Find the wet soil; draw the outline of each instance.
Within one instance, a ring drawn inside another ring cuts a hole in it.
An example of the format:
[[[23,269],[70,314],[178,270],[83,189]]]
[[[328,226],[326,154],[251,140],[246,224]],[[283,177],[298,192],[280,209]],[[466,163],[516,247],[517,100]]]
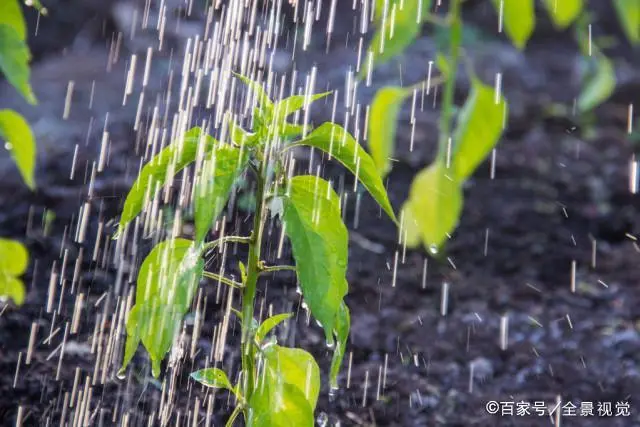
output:
[[[630,191],[630,165],[634,147],[627,133],[627,104],[640,93],[639,74],[627,45],[615,57],[621,84],[614,98],[590,117],[551,114],[549,106],[560,103],[570,111],[578,86],[576,76],[579,60],[569,35],[542,29],[524,55],[516,51],[494,34],[495,24],[480,2],[471,2],[467,13],[486,38],[466,47],[481,76],[491,83],[497,70],[504,74],[503,87],[512,107],[507,130],[495,154],[495,163],[485,162],[467,185],[461,223],[444,252],[435,259],[422,250],[405,250],[397,245],[397,231],[364,192],[353,192],[353,182],[338,165],[325,161],[324,172],[346,193],[345,220],[351,231],[348,304],[353,317],[350,344],[337,395],[330,400],[325,383],[317,409],[318,420],[345,426],[553,426],[549,416],[501,416],[487,413],[488,401],[557,404],[594,402],[630,403],[630,417],[561,417],[564,426],[640,426],[640,249],[635,236],[640,233],[640,199]],[[115,377],[123,340],[112,349],[105,376],[93,346],[107,346],[110,335],[122,335],[122,313],[115,311],[135,277],[135,268],[161,235],[140,240],[137,255],[114,258],[113,247],[92,258],[97,235],[106,240],[139,164],[144,132],[134,132],[135,102],[121,107],[125,63],[119,63],[107,74],[108,44],[76,32],[70,39],[76,50],[44,47],[34,69],[35,87],[42,104],[35,112],[19,105],[5,87],[0,89],[0,103],[21,108],[32,122],[42,144],[37,193],[28,194],[7,167],[0,169],[0,235],[24,239],[32,254],[27,300],[23,308],[0,308],[0,425],[14,426],[21,406],[22,425],[72,425],[80,410],[67,404],[92,389],[85,420],[91,425],[147,425],[156,423],[163,407],[171,425],[205,425],[208,402],[213,405],[212,422],[222,426],[232,405],[224,392],[212,396],[188,379],[188,373],[209,362],[215,333],[223,318],[228,291],[205,282],[198,300],[205,319],[192,355],[193,315],[186,316],[183,354],[165,371],[167,390],[151,378],[147,358],[141,348],[125,381]],[[437,112],[428,101],[418,114],[411,151],[410,105],[403,112],[398,129],[397,161],[387,181],[392,204],[397,210],[406,198],[413,176],[433,158],[437,136]],[[280,274],[263,281],[259,295],[260,313],[296,311],[296,320],[278,333],[282,342],[311,350],[326,373],[330,357],[320,328],[308,324],[291,276]],[[352,46],[333,43],[327,55],[322,32],[310,50],[294,60],[300,75],[317,66],[317,86],[344,89],[345,70],[357,60]],[[432,34],[426,34],[400,60],[378,70],[373,82],[379,86],[402,79],[412,83],[423,78],[437,45]],[[65,294],[55,316],[45,311],[53,262],[57,273],[64,271]],[[98,175],[93,190],[86,184],[99,151],[105,121],[111,138],[108,167]],[[238,327],[231,327],[222,367],[237,372]],[[74,242],[80,206],[87,202],[92,210],[85,244]],[[67,81],[74,80],[78,96],[71,119],[61,119]],[[150,93],[162,93],[172,63],[159,59]],[[353,15],[347,7],[338,23],[334,40],[343,40],[352,29]],[[228,231],[247,231],[250,214],[234,207],[239,213],[225,225]],[[72,331],[73,307],[80,293],[86,298],[76,332]],[[273,253],[279,234],[277,224],[269,225],[265,253]],[[239,247],[227,255],[227,271],[236,272],[236,263],[244,254]],[[319,106],[311,111],[315,122],[330,118],[332,106]],[[31,326],[38,325],[31,363],[25,364]],[[42,226],[45,208],[57,215],[47,234]],[[117,25],[98,10],[99,29]],[[597,31],[608,32],[609,15],[604,11]],[[368,102],[375,88],[361,88],[360,99]],[[78,172],[68,179],[76,145]],[[83,108],[93,90],[98,95],[92,109]],[[464,101],[466,82],[461,78],[457,101]],[[69,326],[64,351],[58,348]],[[95,329],[104,331],[100,339],[94,339]],[[188,216],[183,231],[189,233]]]

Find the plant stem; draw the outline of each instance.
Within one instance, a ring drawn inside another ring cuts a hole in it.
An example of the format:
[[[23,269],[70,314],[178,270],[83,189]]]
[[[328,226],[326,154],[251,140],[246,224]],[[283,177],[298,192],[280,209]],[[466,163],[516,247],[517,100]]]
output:
[[[260,272],[263,273],[271,273],[281,271],[290,271],[294,272],[296,271],[296,267],[295,266],[283,265],[277,265],[273,266],[262,266]]]
[[[204,277],[206,277],[215,280],[232,287],[240,289],[244,287],[242,283],[237,282],[231,279],[218,274],[206,271],[203,272]]]
[[[247,267],[247,274],[242,301],[242,339],[241,343],[242,361],[242,369],[245,375],[243,391],[243,395],[246,401],[249,402],[252,394],[254,385],[253,347],[253,340],[250,335],[254,311],[254,303],[256,292],[257,282],[260,271],[260,254],[262,239],[264,200],[265,168],[261,161],[257,169],[255,169],[257,182],[255,214],[252,233],[249,242],[249,251]]]
[[[461,6],[462,0],[452,0],[448,19],[450,23],[449,34],[450,43],[449,58],[449,67],[450,73],[445,80],[442,108],[440,119],[440,134],[438,148],[438,160],[442,161],[446,166],[448,147],[451,132],[454,103],[454,97],[457,71],[458,67],[460,48],[462,40]]]
[[[228,243],[239,243],[250,244],[250,237],[236,236],[225,236],[215,240],[208,243],[204,245],[203,250],[205,252],[215,248],[223,244]]]
[[[232,427],[235,420],[245,407],[242,405],[237,405],[228,420],[225,425],[225,427]]]

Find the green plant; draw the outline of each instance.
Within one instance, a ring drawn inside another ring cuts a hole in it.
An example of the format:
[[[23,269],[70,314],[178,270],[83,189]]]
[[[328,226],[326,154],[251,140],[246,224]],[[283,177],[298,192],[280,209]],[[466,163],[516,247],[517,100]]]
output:
[[[234,394],[238,403],[227,425],[231,425],[242,411],[248,426],[313,426],[313,414],[320,387],[319,368],[312,356],[304,350],[280,346],[267,336],[274,327],[290,317],[291,313],[278,314],[259,323],[254,317],[254,303],[259,276],[279,271],[292,271],[296,273],[305,304],[323,328],[328,345],[335,348],[330,370],[331,388],[337,387],[337,377],[343,358],[350,325],[349,311],[344,301],[347,289],[348,232],[341,218],[340,197],[334,192],[331,183],[315,175],[294,175],[289,152],[293,147],[306,146],[323,151],[341,163],[357,177],[392,220],[396,219],[374,161],[345,129],[329,121],[315,128],[288,123],[287,117],[316,100],[326,97],[329,93],[292,96],[278,102],[271,101],[261,85],[242,76],[238,76],[251,90],[257,100],[251,132],[245,131],[227,116],[230,142],[218,141],[199,128],[193,128],[164,149],[144,166],[126,198],[117,236],[125,235],[131,222],[158,191],[182,169],[194,163],[196,176],[192,195],[195,215],[195,238],[190,240],[174,236],[158,244],[145,259],[138,273],[135,304],[129,312],[126,325],[127,335],[123,365],[119,374],[123,375],[141,340],[150,355],[153,375],[159,376],[161,363],[171,346],[201,278],[206,277],[241,292],[241,309],[232,311],[241,322],[241,373],[235,385],[224,372],[216,367],[194,372],[192,377],[206,386],[226,389]],[[221,212],[236,181],[249,171],[255,177],[253,229],[249,236],[223,236],[216,240],[206,242],[211,226]],[[266,211],[278,216],[291,243],[295,266],[267,265],[260,259]],[[248,245],[248,260],[238,263],[242,274],[239,282],[220,274],[204,271],[204,259],[212,250],[228,243]]]
[[[432,255],[439,253],[458,223],[463,204],[463,185],[485,158],[492,152],[500,138],[508,115],[508,105],[498,84],[493,89],[475,76],[472,64],[464,63],[471,82],[470,93],[461,109],[456,113],[454,102],[455,83],[463,46],[463,23],[461,17],[461,8],[464,0],[449,0],[447,16],[443,17],[431,14],[431,0],[373,0],[374,16],[377,30],[369,46],[359,78],[370,80],[374,67],[390,60],[410,46],[418,36],[422,25],[429,23],[448,30],[446,56],[440,51],[435,61],[444,79],[439,126],[438,152],[435,161],[417,175],[411,186],[409,197],[402,208],[400,233],[401,241],[411,248],[423,244]],[[576,101],[577,110],[581,113],[589,112],[610,97],[616,85],[613,65],[585,32],[591,21],[590,15],[584,11],[583,0],[544,0],[543,4],[557,29],[565,29],[575,23],[577,40],[588,67],[584,73],[584,86]],[[390,172],[395,141],[396,122],[403,102],[416,90],[416,86],[409,88],[390,86],[378,90],[370,106],[368,124],[368,147],[382,177]],[[506,34],[518,49],[524,49],[535,28],[535,0],[491,0]],[[640,0],[616,0],[614,6],[629,40],[636,45],[640,40]]]
[[[18,0],[3,0],[0,4],[0,70],[11,85],[13,85],[30,104],[36,104],[36,100],[29,83],[29,69],[30,53],[26,40],[26,23]],[[34,136],[26,120],[15,111],[3,108],[0,112],[0,139],[5,141],[4,146],[15,162],[24,181],[31,190],[35,190],[35,181],[34,176],[36,152]],[[22,244],[14,240],[0,239],[0,300],[10,298],[18,305],[22,304],[25,295],[24,284],[18,277],[25,272],[28,262],[28,252]],[[39,8],[42,13],[47,13],[39,2],[35,2],[35,7]]]

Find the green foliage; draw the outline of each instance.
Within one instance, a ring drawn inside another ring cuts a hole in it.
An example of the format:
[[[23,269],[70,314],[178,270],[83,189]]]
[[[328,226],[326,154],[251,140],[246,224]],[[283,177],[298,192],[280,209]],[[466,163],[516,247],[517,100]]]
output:
[[[388,117],[398,117],[402,104],[412,91],[405,88],[397,87],[386,87],[381,89],[377,92],[371,105],[369,117],[370,127],[369,125],[368,143],[370,152],[378,171],[382,176],[386,176],[391,168],[391,158],[393,155],[393,150],[396,131],[396,121],[392,120],[389,124]]]
[[[217,368],[207,368],[194,372],[190,375],[195,381],[199,382],[208,387],[214,388],[227,389],[235,393],[235,391],[228,378],[225,372]]]
[[[6,141],[5,148],[9,151],[19,170],[25,182],[30,189],[35,190],[35,181],[34,176],[35,168],[36,152],[35,141],[31,129],[25,119],[19,114],[12,110],[0,110],[0,138]]]
[[[329,154],[330,158],[334,158],[344,165],[349,171],[355,175],[392,220],[397,221],[391,206],[381,178],[378,172],[374,161],[353,137],[342,127],[334,123],[324,123],[304,138],[288,146],[288,148],[305,145],[317,148]]]
[[[341,216],[340,199],[328,182],[316,176],[287,176],[285,164],[289,148],[305,145],[325,151],[354,173],[394,222],[395,216],[374,161],[345,129],[333,123],[325,123],[314,130],[310,125],[307,137],[288,143],[288,139],[302,133],[302,127],[286,122],[287,117],[328,94],[296,95],[275,103],[270,100],[261,85],[240,75],[257,99],[251,131],[246,131],[236,124],[231,115],[227,116],[231,144],[219,143],[196,127],[164,149],[144,166],[126,198],[118,234],[141,212],[154,194],[180,170],[196,163],[193,196],[195,215],[195,241],[173,238],[158,244],[145,259],[138,274],[136,301],[127,318],[127,338],[121,376],[132,359],[141,341],[151,358],[153,375],[157,377],[163,360],[180,329],[183,316],[188,311],[198,284],[203,276],[214,279],[220,284],[242,289],[242,310],[232,309],[242,322],[242,380],[233,387],[225,373],[213,367],[192,373],[193,379],[209,387],[228,389],[237,395],[239,403],[228,424],[243,410],[247,426],[313,426],[315,409],[320,387],[320,371],[313,357],[306,351],[278,346],[275,337],[264,338],[280,323],[291,317],[290,313],[276,315],[259,324],[252,316],[259,274],[282,270],[295,270],[305,303],[314,317],[322,324],[328,344],[335,347],[330,370],[331,387],[337,386],[337,378],[345,352],[350,326],[349,311],[344,301],[348,288],[346,277],[348,254],[348,233]],[[252,171],[257,181],[255,197],[251,198],[255,214],[251,237],[225,236],[211,242],[205,242],[212,223],[220,214],[239,177],[247,170]],[[280,217],[291,244],[296,266],[266,266],[260,259],[264,214],[267,204]],[[249,254],[246,264],[240,261],[241,283],[214,273],[204,272],[204,258],[214,248],[228,242],[249,244]]]
[[[157,192],[164,185],[189,164],[195,161],[199,148],[204,155],[209,155],[217,144],[216,140],[208,135],[204,135],[200,128],[194,128],[165,148],[143,167],[126,198],[119,226],[118,235],[122,233],[129,222],[139,214],[144,206]]]
[[[463,202],[462,196],[461,183],[456,177],[454,171],[448,168],[440,161],[436,161],[417,175],[411,186],[409,197],[403,208],[404,218],[407,229],[413,231],[411,240],[407,242],[407,246],[414,246],[419,240],[428,248],[431,253],[436,253],[457,225]],[[415,239],[415,231],[421,239]]]
[[[374,17],[378,26],[369,50],[379,64],[402,52],[419,33],[419,21],[435,23],[436,27],[435,35],[439,49],[434,59],[445,80],[437,160],[418,174],[412,184],[409,198],[402,208],[402,241],[412,248],[422,244],[433,254],[437,253],[456,227],[463,204],[462,186],[480,164],[491,152],[500,138],[508,115],[507,103],[494,89],[481,83],[474,75],[472,64],[467,64],[471,82],[471,91],[462,109],[458,112],[453,102],[458,61],[465,31],[461,23],[461,7],[463,0],[451,0],[446,18],[429,16],[430,1],[418,14],[419,2],[415,0],[405,0],[402,5],[392,0],[388,0],[389,10],[384,10],[385,0],[376,0]],[[557,29],[566,29],[574,23],[579,32],[577,39],[585,56],[591,56],[591,50],[596,52],[589,60],[590,68],[576,104],[579,111],[584,112],[591,110],[609,98],[615,87],[615,74],[613,65],[592,42],[588,52],[586,34],[580,32],[590,21],[584,10],[584,0],[543,0],[543,5]],[[368,128],[369,149],[375,165],[382,177],[390,172],[397,120],[401,105],[409,92],[406,88],[388,86],[379,90],[371,104]],[[491,0],[508,37],[519,50],[524,49],[536,27],[535,0]],[[640,0],[615,0],[614,5],[630,42],[637,43],[640,32]],[[451,136],[449,130],[457,113],[457,128]],[[375,47],[387,44],[391,47],[380,53]],[[395,21],[389,18],[394,10],[398,13]],[[368,66],[360,76],[370,73]],[[448,49],[448,58],[443,54]]]
[[[616,81],[615,76],[615,72],[612,62],[605,56],[599,52],[592,57],[587,59],[586,63],[590,66],[590,72],[586,72],[586,77],[583,82],[583,88],[577,100],[577,106],[579,111],[584,112],[590,111],[601,104],[609,98],[615,89]]]
[[[320,383],[320,375],[318,366],[312,356],[303,350],[271,345],[263,350],[261,355],[264,367],[260,373],[257,387],[249,402],[250,409],[247,421],[247,427],[291,427],[295,426],[310,427],[314,426],[314,418],[313,414],[319,393]]]
[[[26,40],[26,25],[19,2],[15,0],[2,0],[0,4],[0,71],[10,84],[14,86],[30,104],[35,104],[36,100],[29,82],[29,63],[31,56]],[[36,152],[33,134],[28,124],[21,115],[11,110],[0,110],[0,139],[5,140],[5,147],[10,153],[27,185],[31,190],[35,189],[34,173]],[[21,305],[24,299],[24,286],[21,280],[16,277],[24,272],[28,263],[28,252],[20,243],[0,238],[0,299],[12,298],[16,304]],[[41,7],[38,1],[36,6]]]
[[[25,295],[24,282],[18,277],[25,273],[28,263],[28,251],[22,244],[16,241],[0,238],[0,300],[7,298],[11,298],[16,305],[22,305],[24,301]]]
[[[337,342],[330,368],[330,386],[334,389],[338,387],[337,383],[337,379],[346,350],[346,345],[349,335],[351,321],[350,320],[350,312],[345,302],[343,301],[340,306],[336,319],[335,333],[337,338]]]
[[[636,44],[640,41],[640,0],[613,0],[613,4],[623,29],[627,37],[631,43]]]
[[[261,343],[264,338],[266,337],[269,332],[282,322],[287,320],[292,317],[292,313],[283,313],[268,318],[260,325],[256,331],[255,335],[255,339],[257,343]]]
[[[248,157],[244,150],[225,144],[215,144],[208,159],[204,161],[194,190],[196,237],[197,242],[203,242],[214,220],[223,210],[235,181],[247,166]]]
[[[419,35],[422,22],[427,18],[432,0],[411,1],[403,0],[388,0],[388,10],[384,9],[385,1],[378,0],[375,2],[376,8],[376,21],[378,28],[367,50],[365,62],[360,74],[360,78],[369,75],[374,66],[381,65],[405,50]]]
[[[571,25],[579,16],[583,9],[583,0],[544,0],[544,5],[548,13],[551,17],[555,26],[560,29],[564,29]]]
[[[506,33],[509,38],[518,49],[524,49],[535,28],[535,13],[534,0],[492,0],[495,8],[501,19]]]
[[[333,342],[333,333],[335,321],[341,303],[347,292],[346,274],[348,251],[348,232],[341,219],[340,200],[326,180],[312,176],[298,176],[291,179],[287,195],[283,198],[284,210],[283,218],[287,235],[291,242],[301,288],[306,302],[315,318],[322,324],[328,342]]]
[[[495,89],[484,84],[473,76],[471,82],[471,91],[459,115],[457,128],[453,139],[454,143],[453,158],[456,179],[462,181],[470,177],[481,162],[486,158],[497,143],[502,133],[504,120],[507,115],[507,103],[499,93],[497,100]]]
[[[30,73],[29,66],[31,55],[25,40],[24,35],[20,35],[15,26],[0,23],[0,70],[5,76],[8,81],[21,93],[26,100],[32,104],[37,102],[29,83],[29,77]]]
[[[160,373],[160,364],[170,348],[176,334],[180,330],[182,318],[190,307],[194,292],[203,273],[204,262],[194,248],[193,242],[185,239],[173,239],[159,243],[145,259],[138,273],[136,295],[136,304],[129,314],[126,325],[127,339],[122,370],[124,370],[133,357],[141,340],[151,357],[153,374],[156,378]]]
[[[12,0],[6,0],[0,3],[0,25],[6,25],[12,28],[20,40],[25,40],[26,36],[26,24],[18,1]]]

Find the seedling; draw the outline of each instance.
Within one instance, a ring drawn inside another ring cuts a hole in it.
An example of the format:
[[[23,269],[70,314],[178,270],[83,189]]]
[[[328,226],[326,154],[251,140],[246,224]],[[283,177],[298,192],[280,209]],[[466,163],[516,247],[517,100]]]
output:
[[[37,103],[29,82],[30,73],[29,64],[31,57],[26,37],[27,33],[26,23],[18,0],[2,0],[0,4],[0,71],[11,85],[31,104]],[[29,125],[22,115],[11,109],[0,109],[0,142],[12,157],[25,183],[31,190],[35,190],[35,168],[36,150],[34,137]],[[23,275],[28,263],[28,251],[20,242],[0,238],[0,302],[10,297],[18,306],[23,303],[25,295],[24,284],[18,276]],[[45,15],[46,11],[38,1],[28,3],[36,8]]]
[[[320,388],[320,371],[312,355],[301,349],[283,347],[267,336],[277,325],[290,317],[291,313],[278,314],[259,323],[254,317],[254,303],[260,275],[283,270],[295,272],[306,306],[323,328],[327,344],[335,349],[329,375],[331,388],[335,389],[350,327],[349,311],[344,301],[347,290],[348,232],[341,218],[340,198],[332,188],[332,184],[316,175],[293,175],[291,148],[305,146],[323,151],[341,163],[355,175],[391,219],[395,222],[396,218],[373,160],[347,130],[330,121],[315,128],[288,123],[287,117],[311,103],[331,94],[296,95],[277,102],[271,100],[261,85],[243,76],[238,76],[251,90],[257,101],[250,133],[229,120],[229,142],[218,141],[199,128],[194,128],[164,149],[143,167],[124,204],[118,235],[126,234],[130,224],[154,195],[181,170],[195,163],[195,180],[193,194],[195,221],[195,240],[173,237],[158,244],[145,259],[138,273],[135,304],[130,310],[126,324],[127,336],[121,376],[141,341],[150,355],[154,378],[160,374],[161,363],[180,329],[182,318],[191,306],[194,293],[202,276],[241,292],[241,308],[231,310],[241,321],[241,348],[242,370],[235,385],[224,372],[216,367],[193,372],[192,377],[206,386],[225,389],[235,395],[237,405],[226,425],[231,426],[238,415],[243,412],[247,426],[313,426],[313,414]],[[255,177],[254,217],[252,232],[247,236],[223,236],[213,241],[207,241],[211,227],[222,211],[236,181],[248,172]],[[278,216],[291,243],[295,265],[266,265],[261,256],[265,219],[268,211]],[[204,260],[212,250],[228,243],[248,245],[248,259],[239,265],[243,275],[240,281],[204,270]]]
[[[453,98],[458,70],[463,51],[463,23],[461,17],[462,0],[451,0],[446,3],[448,11],[446,16],[433,15],[431,11],[434,2],[430,0],[372,0],[376,32],[365,54],[359,77],[370,84],[374,67],[390,60],[404,51],[417,39],[422,24],[431,24],[445,29],[447,47],[433,59],[445,82],[441,95],[441,112],[439,126],[438,153],[433,163],[418,173],[411,186],[409,197],[403,206],[401,215],[400,241],[410,247],[424,246],[431,255],[442,254],[442,248],[457,226],[463,205],[463,184],[493,151],[501,136],[507,120],[508,104],[502,93],[499,77],[492,88],[474,74],[473,66],[468,61],[464,64],[471,82],[471,88],[466,101],[457,114]],[[563,30],[574,24],[579,47],[591,66],[572,110],[583,114],[591,111],[610,97],[616,85],[613,65],[591,39],[589,27],[591,19],[581,0],[543,0],[544,6],[557,29]],[[402,104],[412,97],[414,112],[420,96],[418,87],[387,86],[378,91],[368,111],[368,147],[382,177],[390,173],[395,141],[396,123]],[[500,26],[517,49],[524,49],[536,26],[535,0],[491,0],[499,18]],[[614,0],[613,5],[629,41],[634,44],[640,43],[640,1]],[[429,94],[429,85],[423,85],[422,91]],[[429,77],[428,82],[437,79]]]

